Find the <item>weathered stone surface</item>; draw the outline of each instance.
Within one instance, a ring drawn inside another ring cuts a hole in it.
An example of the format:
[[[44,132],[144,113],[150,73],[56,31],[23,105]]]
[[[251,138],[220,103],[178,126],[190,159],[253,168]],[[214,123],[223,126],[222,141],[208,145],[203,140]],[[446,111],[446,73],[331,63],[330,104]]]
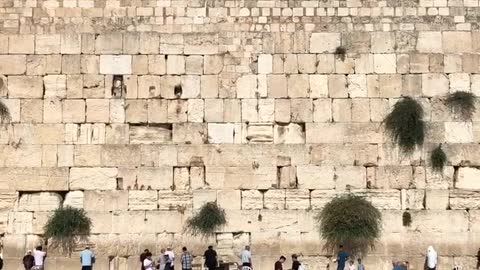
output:
[[[63,206],[70,206],[76,208],[83,209],[84,207],[84,192],[80,191],[71,191],[66,194],[63,202]]]
[[[241,202],[242,202],[241,206],[243,210],[262,209],[264,208],[263,198],[264,194],[257,190],[243,190],[241,193]]]
[[[297,166],[297,179],[299,188],[308,189],[332,189],[335,187],[334,172],[334,168],[331,166]]]
[[[169,125],[162,125],[160,126],[131,126],[129,130],[130,143],[135,144],[147,144],[164,143],[169,143],[172,139],[172,131]]]
[[[461,189],[480,189],[480,184],[477,180],[480,174],[480,170],[476,168],[459,168],[458,171],[456,179],[455,187]]]
[[[129,55],[101,55],[100,58],[100,73],[103,74],[131,74],[132,72],[132,57]]]
[[[114,190],[117,186],[116,177],[119,171],[115,168],[71,168],[69,176],[69,185],[70,189],[75,190]]]
[[[111,211],[122,211],[128,208],[128,202],[129,197],[128,195],[128,191],[118,190],[107,190],[103,191],[93,190],[85,190],[84,193],[84,207],[86,211],[110,212]]]
[[[24,194],[19,198],[18,205],[18,211],[52,211],[60,207],[63,199],[59,194],[48,192],[39,192],[41,193]]]
[[[182,211],[192,208],[193,204],[193,194],[188,191],[158,191],[158,210],[175,210]]]
[[[128,209],[131,210],[153,210],[158,209],[158,192],[153,190],[129,190],[128,193]]]

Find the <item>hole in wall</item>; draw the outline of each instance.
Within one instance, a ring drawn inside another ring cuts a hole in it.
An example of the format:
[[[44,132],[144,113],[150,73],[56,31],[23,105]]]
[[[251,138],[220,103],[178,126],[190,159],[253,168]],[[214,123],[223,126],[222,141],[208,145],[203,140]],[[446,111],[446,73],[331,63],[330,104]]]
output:
[[[121,75],[114,75],[113,78],[112,84],[111,95],[116,98],[120,98],[124,96],[126,93],[126,87],[124,83],[123,76]]]
[[[182,87],[179,83],[179,85],[175,85],[174,90],[174,95],[178,98],[180,98],[181,94],[182,96],[183,91]]]

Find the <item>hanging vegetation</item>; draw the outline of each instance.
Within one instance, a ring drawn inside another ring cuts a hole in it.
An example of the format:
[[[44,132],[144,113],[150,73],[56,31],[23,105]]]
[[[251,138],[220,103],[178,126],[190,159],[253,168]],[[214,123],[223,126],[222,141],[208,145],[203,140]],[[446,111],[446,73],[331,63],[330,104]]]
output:
[[[447,157],[445,153],[441,147],[441,145],[439,145],[431,152],[430,159],[432,169],[437,172],[443,172],[443,169],[447,162]]]
[[[325,248],[330,251],[334,249],[339,245],[345,246],[348,250],[354,254],[361,254],[365,253],[372,248],[375,242],[380,236],[381,224],[381,212],[365,199],[365,198],[350,194],[344,196],[335,198],[327,204],[315,218],[319,226],[319,230],[322,238],[326,240],[326,244]]]
[[[335,54],[335,56],[343,61],[345,61],[346,57],[346,48],[342,46],[338,46],[340,47],[337,47],[334,54]]]
[[[423,120],[423,116],[424,112],[422,106],[415,100],[409,97],[404,97],[395,104],[393,109],[384,120],[386,131],[390,136],[394,142],[398,143],[403,152],[410,153],[415,149],[415,147],[423,144],[425,135],[425,123]]]
[[[214,202],[207,202],[200,208],[198,212],[187,220],[186,225],[186,231],[194,235],[200,235],[204,237],[215,235],[215,232],[227,223],[225,211]]]
[[[71,254],[77,242],[81,240],[86,240],[90,234],[92,222],[84,210],[67,206],[56,209],[52,216],[48,220],[44,228],[44,234],[47,240],[51,239],[52,247],[61,249],[64,253]]]
[[[402,214],[402,222],[403,226],[408,227],[410,227],[412,222],[412,218],[410,213],[406,211]]]
[[[10,112],[8,108],[1,99],[0,102],[0,123],[7,123],[11,121],[11,117]]]
[[[446,100],[446,103],[451,109],[454,113],[459,115],[463,120],[467,121],[472,119],[473,114],[476,110],[475,101],[476,97],[470,92],[458,91],[453,93],[449,94]]]

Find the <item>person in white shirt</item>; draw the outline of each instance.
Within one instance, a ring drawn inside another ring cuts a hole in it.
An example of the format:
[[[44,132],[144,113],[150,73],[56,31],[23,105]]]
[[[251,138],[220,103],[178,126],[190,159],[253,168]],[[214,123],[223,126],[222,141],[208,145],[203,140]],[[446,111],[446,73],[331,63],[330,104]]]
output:
[[[243,266],[247,266],[251,268],[252,267],[252,263],[251,256],[250,246],[247,245],[243,251],[242,251],[240,256],[241,258],[242,267]]]
[[[174,270],[174,267],[175,255],[171,248],[167,248],[167,251],[165,252],[166,260],[165,270]]]
[[[40,270],[44,269],[43,268],[46,255],[46,251],[42,251],[42,246],[38,246],[34,252],[33,251],[34,261],[35,265],[33,269]]]
[[[143,262],[144,269],[147,270],[154,270],[154,264],[152,258],[152,254],[147,252],[146,257]]]

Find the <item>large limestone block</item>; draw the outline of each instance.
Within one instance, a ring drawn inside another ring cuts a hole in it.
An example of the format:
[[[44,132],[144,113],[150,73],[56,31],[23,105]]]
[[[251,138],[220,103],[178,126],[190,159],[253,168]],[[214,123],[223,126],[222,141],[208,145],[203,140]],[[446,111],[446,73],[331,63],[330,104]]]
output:
[[[131,210],[154,210],[158,209],[158,192],[153,190],[130,190],[128,193],[128,209]]]
[[[291,189],[287,189],[286,192],[286,209],[288,210],[301,209],[310,209],[310,191],[306,189],[301,190]]]
[[[181,98],[185,98],[189,99],[194,98],[198,98],[200,97],[201,87],[201,78],[200,76],[190,75],[185,75],[187,76],[182,76],[181,82],[182,90]]]
[[[63,33],[61,36],[61,53],[64,54],[80,54],[81,52],[81,35],[77,33],[69,32],[71,33]]]
[[[449,53],[464,53],[472,51],[472,39],[471,32],[455,31],[444,31],[443,34],[443,46],[444,52]]]
[[[146,233],[157,233],[164,232],[179,233],[183,231],[183,222],[185,219],[183,214],[179,212],[165,211],[147,211],[145,215],[145,227],[141,229]]]
[[[264,206],[265,209],[274,209],[281,210],[285,209],[286,205],[286,194],[284,189],[272,189],[267,191],[263,194]]]
[[[116,75],[125,74],[132,74],[132,55],[100,55],[100,74],[112,74]]]
[[[163,143],[167,143],[172,141],[172,130],[170,125],[161,125],[159,126],[131,126],[129,130],[130,143],[135,144],[150,144]]]
[[[383,141],[383,133],[380,129],[378,124],[374,123],[306,123],[306,142],[309,143],[379,143]]]
[[[11,54],[34,54],[34,46],[35,42],[34,39],[34,35],[10,35],[8,38],[8,53]]]
[[[354,194],[365,197],[368,200],[376,207],[379,209],[397,210],[401,209],[401,192],[397,190],[375,190],[354,190]]]
[[[310,52],[313,53],[334,53],[337,47],[341,46],[341,34],[339,33],[312,33],[310,40]]]
[[[464,167],[459,167],[455,183],[455,187],[461,189],[480,189],[480,183],[478,180],[480,176],[480,170],[476,168]]]
[[[442,211],[444,210],[430,210],[426,211],[418,211],[412,212],[412,220],[411,229],[419,232],[426,233],[450,233],[467,232],[469,227],[468,220],[468,213],[464,211],[460,210]]]
[[[15,75],[24,74],[26,70],[26,56],[24,55],[0,55],[0,74],[5,75]]]
[[[140,164],[140,145],[105,145],[102,149],[101,153],[102,155],[102,161],[104,166],[130,167],[139,166]]]
[[[366,75],[362,74],[357,74],[353,75],[348,75],[347,77],[348,81],[347,86],[348,84],[348,89],[349,97],[353,98],[358,97],[367,97],[367,80]]]
[[[128,191],[124,190],[108,190],[104,191],[94,190],[88,190],[84,192],[84,209],[89,212],[94,211],[102,212],[119,211],[126,211],[128,208]]]
[[[214,144],[218,144],[233,143],[234,141],[234,124],[225,124],[209,123],[208,126],[208,139],[209,143]]]
[[[35,53],[38,54],[59,54],[61,49],[61,42],[60,35],[56,34],[55,35],[49,34],[47,35],[36,35],[35,46]]]
[[[412,166],[381,166],[376,169],[375,184],[374,184],[376,188],[381,188],[402,189],[406,189],[410,187],[413,179],[412,170]]]
[[[378,149],[377,145],[367,144],[323,144],[321,145],[314,145],[311,150],[312,156],[312,164],[317,165],[356,165],[356,164],[365,166],[366,165],[377,165]]]
[[[244,75],[236,80],[236,88],[237,98],[255,98],[257,94],[257,90],[258,86],[257,77],[256,75]]]
[[[434,190],[428,189],[426,190],[425,199],[425,208],[428,210],[443,210],[448,209],[449,205],[449,190]],[[450,201],[450,208],[453,209],[460,209],[455,207],[454,206],[453,208],[451,198]]]
[[[24,194],[19,198],[18,205],[18,211],[53,211],[59,207],[60,207],[63,199],[59,194],[51,192],[41,192],[39,193]]]
[[[167,59],[166,66],[166,70],[167,74],[185,74],[185,56],[179,55],[170,55]]]
[[[310,88],[309,75],[305,74],[294,74],[287,77],[287,85],[288,97],[293,98],[298,98],[307,97],[309,96]]]
[[[95,167],[93,168],[70,168],[69,186],[71,190],[112,190],[116,189],[117,185],[116,178],[118,174],[118,168],[107,168]]]
[[[85,110],[86,106],[85,104],[85,100],[81,99],[67,99],[63,100],[63,108],[62,112],[63,112],[62,118],[64,123],[81,123],[85,121],[85,114],[86,116]]]
[[[261,74],[268,74],[272,73],[273,69],[273,58],[271,54],[262,54],[258,56],[258,73]]]
[[[11,234],[29,234],[33,232],[33,213],[31,212],[10,212],[9,217],[9,223],[8,227],[7,232]]]
[[[55,98],[62,98],[66,97],[66,76],[64,75],[48,75],[44,77],[43,81],[45,92],[44,96],[46,97]]]
[[[473,134],[473,126],[472,122],[446,122],[444,123],[445,127],[445,141],[448,143],[469,143],[473,142],[474,139]]]
[[[334,171],[335,187],[338,190],[343,190],[351,188],[366,188],[366,171],[365,167],[361,166],[336,166]]]
[[[219,206],[226,210],[240,210],[241,208],[241,191],[239,190],[219,190],[217,193],[217,202]]]
[[[396,55],[394,54],[374,54],[374,69],[375,73],[380,73],[378,74],[387,73],[396,73]]]
[[[422,93],[427,96],[437,96],[446,95],[449,91],[449,81],[446,75],[438,73],[431,73],[429,74],[423,74],[422,77]]]
[[[276,183],[276,167],[272,166],[258,166],[257,165],[230,167],[216,167],[206,166],[206,181],[211,188],[220,189],[267,189]]]
[[[108,99],[87,99],[86,102],[86,116],[87,122],[101,122],[105,123],[109,122],[109,110],[110,104]]]
[[[242,190],[241,195],[241,202],[242,208],[243,210],[262,209],[264,208],[263,198],[264,194],[258,190]]]
[[[202,207],[205,203],[210,202],[215,202],[217,199],[217,191],[215,190],[197,190],[193,191],[193,205],[194,209],[198,209]]]
[[[273,139],[274,143],[283,144],[287,143],[288,144],[300,144],[305,143],[305,133],[304,126],[300,124],[292,123],[288,123],[290,124],[276,124],[274,128],[274,137]]]
[[[214,34],[198,33],[191,33],[193,34],[184,35],[185,42],[185,46],[184,50],[185,54],[189,55],[202,54],[210,55],[219,53],[219,33]]]
[[[333,166],[319,166],[308,165],[304,166],[297,166],[297,177],[298,187],[304,189],[332,189],[335,187],[334,170]]]
[[[109,53],[114,54],[118,54],[122,52],[122,37],[123,37],[122,33],[116,32],[115,33],[99,35],[95,37],[94,44],[95,52],[98,54],[105,54]],[[86,44],[81,44],[84,45]]]
[[[186,209],[191,209],[193,205],[193,194],[189,191],[158,191],[158,210],[166,210],[175,211],[173,210],[183,211]]]
[[[176,143],[199,144],[207,143],[207,124],[203,123],[179,123],[177,124],[173,124],[173,142]]]
[[[8,81],[8,89],[9,97],[14,98],[43,98],[43,82],[42,77],[34,76],[9,76]]]
[[[440,32],[426,31],[420,31],[418,34],[418,38],[416,47],[419,52],[424,53],[441,53],[443,52],[442,43],[442,33]]]
[[[313,98],[320,98],[327,97],[328,95],[328,76],[326,75],[321,75],[315,74],[317,75],[310,75],[309,77],[310,91],[310,97]]]
[[[273,128],[272,124],[266,123],[267,124],[261,123],[249,123],[246,127],[246,131],[244,134],[246,140],[250,143],[268,143],[273,142]]]
[[[70,191],[65,195],[65,199],[63,203],[63,206],[70,206],[76,208],[83,209],[84,207],[84,192],[80,191]]]
[[[371,51],[373,53],[391,53],[395,51],[396,46],[395,41],[395,37],[393,32],[373,32],[371,35],[371,46],[372,44]]]
[[[425,207],[425,190],[419,189],[402,189],[401,192],[402,205],[402,209],[408,209],[412,210],[413,209],[417,210],[426,208]]]
[[[8,189],[20,191],[63,191],[68,190],[68,168],[0,168],[0,182],[2,189]],[[35,178],[35,182],[31,180]]]

